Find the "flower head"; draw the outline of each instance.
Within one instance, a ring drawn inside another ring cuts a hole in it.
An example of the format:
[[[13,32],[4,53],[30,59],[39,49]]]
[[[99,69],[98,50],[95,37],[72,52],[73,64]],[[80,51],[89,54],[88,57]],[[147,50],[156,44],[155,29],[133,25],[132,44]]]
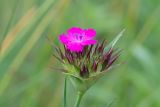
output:
[[[73,52],[82,52],[85,46],[96,44],[97,41],[92,39],[96,36],[96,32],[95,30],[90,28],[91,29],[84,29],[76,27],[74,27],[70,28],[67,32],[67,34],[61,34],[59,37],[60,40],[67,48],[68,49]]]
[[[66,73],[64,74],[69,74],[74,85],[75,83],[77,88],[78,86],[78,90],[85,91],[91,86],[95,83],[95,81],[105,73],[111,68],[112,68],[113,64],[118,58],[120,54],[120,51],[115,51],[117,50],[113,49],[113,45],[112,44],[111,48],[109,44],[109,48],[106,48],[108,45],[105,40],[103,42],[99,43],[98,44],[96,40],[93,40],[96,34],[96,31],[93,29],[82,29],[77,27],[73,27],[67,31],[67,34],[61,34],[59,38],[62,43],[64,44],[64,48],[63,50],[59,48],[55,48],[57,52],[58,56],[54,55],[58,60],[60,60],[64,68],[63,71]],[[114,44],[116,43],[114,42],[113,42]]]
[[[83,78],[89,78],[93,76],[106,71],[112,66],[114,62],[118,59],[120,51],[114,52],[116,51],[112,48],[108,49],[110,50],[105,51],[106,42],[104,41],[101,43],[97,43],[99,44],[89,46],[85,46],[82,52],[74,52],[70,51],[64,44],[64,51],[59,48],[58,50],[57,48],[57,52],[59,56],[58,60],[59,59],[61,61],[64,66],[64,69],[66,73],[70,73],[78,77]]]

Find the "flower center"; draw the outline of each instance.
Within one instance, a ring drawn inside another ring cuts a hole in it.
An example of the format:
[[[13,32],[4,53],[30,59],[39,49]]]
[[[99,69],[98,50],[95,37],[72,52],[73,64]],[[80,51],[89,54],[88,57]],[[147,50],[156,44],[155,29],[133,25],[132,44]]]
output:
[[[83,35],[81,34],[75,34],[76,40],[76,42],[82,42],[83,40]]]

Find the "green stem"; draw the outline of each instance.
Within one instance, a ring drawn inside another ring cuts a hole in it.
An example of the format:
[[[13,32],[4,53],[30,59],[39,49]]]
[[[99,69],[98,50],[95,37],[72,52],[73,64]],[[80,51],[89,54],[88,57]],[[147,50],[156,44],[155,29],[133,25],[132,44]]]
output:
[[[63,107],[67,107],[67,103],[66,98],[67,100],[66,96],[67,98],[67,76],[65,77],[64,88],[64,94],[63,103]]]
[[[79,107],[80,105],[80,103],[84,93],[79,91],[78,92],[76,102],[75,101],[74,107]]]

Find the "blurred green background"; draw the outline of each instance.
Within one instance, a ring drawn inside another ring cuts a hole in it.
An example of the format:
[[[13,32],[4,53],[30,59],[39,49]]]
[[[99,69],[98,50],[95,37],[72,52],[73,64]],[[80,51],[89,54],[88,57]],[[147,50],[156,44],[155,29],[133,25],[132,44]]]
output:
[[[81,107],[160,107],[160,0],[0,0],[0,107],[60,107],[63,99],[63,93],[64,75],[59,71],[52,69],[57,66],[61,67],[60,63],[51,55],[54,50],[46,39],[46,35],[52,40],[54,44],[58,46],[62,44],[58,41],[58,36],[72,26],[76,26],[86,28],[93,28],[97,30],[97,38],[100,39],[105,38],[110,42],[124,27],[126,30],[124,35],[117,44],[118,47],[123,49],[119,62],[123,62],[124,64],[108,73],[102,78],[87,92],[82,101]],[[68,97],[68,107],[72,107],[75,99],[75,89],[69,84]]]

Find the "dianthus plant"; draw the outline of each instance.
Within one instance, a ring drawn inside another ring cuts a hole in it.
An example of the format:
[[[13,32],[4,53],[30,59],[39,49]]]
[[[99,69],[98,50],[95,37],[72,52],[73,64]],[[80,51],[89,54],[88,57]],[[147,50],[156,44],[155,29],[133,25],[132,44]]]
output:
[[[63,45],[63,49],[62,49],[58,47],[54,47],[54,49],[58,53],[53,55],[59,60],[63,67],[63,69],[61,69],[64,73],[69,78],[76,89],[78,93],[77,99],[75,102],[74,107],[79,107],[81,100],[82,97],[87,90],[101,77],[108,71],[115,66],[114,62],[118,59],[120,55],[120,51],[118,49],[114,49],[115,44],[121,36],[123,32],[123,31],[109,44],[107,44],[106,40],[99,42],[95,40],[96,32],[95,30],[91,28],[87,29],[83,29],[78,27],[72,27],[64,33],[59,36],[60,41]],[[66,107],[66,98],[64,98],[64,107]],[[66,86],[64,92],[65,96],[63,97],[66,97]],[[65,84],[66,85],[66,81]]]

